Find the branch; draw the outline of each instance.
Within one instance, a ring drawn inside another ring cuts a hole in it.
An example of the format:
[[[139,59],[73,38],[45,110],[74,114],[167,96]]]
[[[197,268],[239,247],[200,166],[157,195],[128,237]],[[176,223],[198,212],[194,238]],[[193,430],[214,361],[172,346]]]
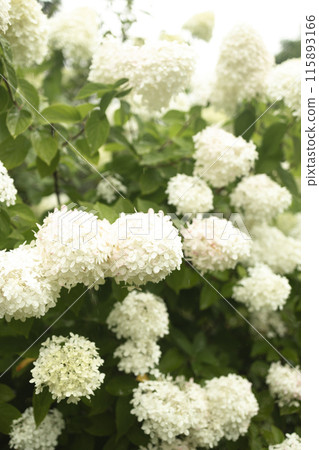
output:
[[[56,169],[53,173],[54,183],[55,192],[57,199],[58,204],[59,208],[61,206],[60,195],[58,179],[58,172]]]

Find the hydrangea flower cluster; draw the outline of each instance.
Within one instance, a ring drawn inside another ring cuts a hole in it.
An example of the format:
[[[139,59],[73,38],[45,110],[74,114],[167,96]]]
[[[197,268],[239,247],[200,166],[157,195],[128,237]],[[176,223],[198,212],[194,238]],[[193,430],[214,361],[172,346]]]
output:
[[[109,204],[113,202],[117,197],[119,191],[122,195],[127,193],[127,188],[122,182],[120,175],[116,174],[109,174],[107,173],[103,175],[105,179],[101,180],[97,186],[97,196],[105,200]]]
[[[183,26],[183,28],[189,31],[192,35],[194,37],[208,42],[211,39],[213,31],[215,20],[214,12],[209,11],[208,11],[193,15]]]
[[[8,172],[6,168],[0,160],[0,203],[5,203],[7,206],[14,205],[16,201],[16,197],[17,191],[14,185],[14,181],[13,180],[8,174]]]
[[[237,375],[232,374],[207,381],[202,388],[191,380],[186,382],[182,376],[174,380],[170,376],[164,377],[162,376],[155,380],[141,382],[133,393],[133,408],[131,412],[142,422],[142,428],[146,434],[150,435],[152,443],[159,445],[155,448],[176,448],[179,440],[184,444],[190,445],[184,448],[196,448],[200,447],[211,448],[217,445],[220,439],[224,437],[229,440],[235,440],[247,432],[251,419],[258,413],[258,404],[251,390],[251,383]],[[172,447],[165,447],[168,443]]]
[[[222,43],[220,53],[215,72],[216,77],[212,100],[223,109],[233,113],[239,103],[253,99],[259,94],[265,92],[265,80],[274,63],[274,58],[267,50],[259,34],[250,26],[246,24],[241,24],[234,27],[227,35]]]
[[[121,337],[129,340],[116,349],[114,356],[120,358],[119,369],[128,373],[132,372],[137,375],[146,373],[158,363],[161,355],[160,347],[155,342],[168,333],[169,318],[166,306],[161,298],[151,293],[147,292],[131,291],[122,302],[117,302],[107,319],[107,324],[110,330],[114,332],[119,340]]]
[[[275,445],[273,445],[269,446],[269,450],[301,450],[301,440],[300,436],[295,433],[291,433],[293,434],[286,434],[286,438],[282,443]]]
[[[277,398],[279,406],[281,407],[286,405],[291,406],[299,406],[301,397],[301,376],[298,368],[293,368],[287,365],[283,365],[279,362],[271,363],[267,376],[266,381],[269,386],[270,392],[273,397]]]
[[[38,317],[42,316],[51,308],[55,306],[59,293],[60,288],[54,281],[47,277],[43,270],[41,257],[37,248],[30,245],[20,245],[22,246],[8,252],[4,251],[0,251],[0,318],[5,317],[9,322],[12,318],[24,321],[30,317]]]
[[[5,33],[8,27],[8,26],[10,19],[9,13],[11,6],[11,0],[0,0],[0,32]]]
[[[222,271],[228,269],[234,268],[238,262],[245,258],[248,258],[251,245],[251,238],[246,234],[235,227],[230,221],[212,216],[204,219],[195,219],[184,229],[181,232],[184,237],[183,247],[185,255],[198,270],[203,273],[210,271]]]
[[[269,222],[280,213],[281,213],[290,206],[292,199],[290,192],[284,187],[282,187],[265,174],[258,174],[249,176],[240,181],[230,196],[231,204],[236,208],[243,211],[246,219],[251,222],[261,222],[265,221]]]
[[[215,188],[223,187],[236,180],[236,178],[247,175],[254,166],[255,161],[258,157],[255,145],[251,142],[247,142],[241,137],[236,137],[232,134],[216,126],[209,126],[194,136],[195,152],[194,157],[195,161],[194,174],[202,178]]]
[[[11,8],[9,12],[10,17],[10,21],[4,37],[9,41],[13,54],[14,61],[19,65],[29,67],[35,63],[40,64],[46,55],[48,50],[48,21],[46,16],[42,13],[41,6],[36,0],[11,0]]]
[[[195,176],[190,176],[183,174],[178,174],[169,180],[166,192],[168,195],[168,204],[176,206],[177,214],[194,213],[202,213],[211,211],[213,208],[213,195],[212,191],[206,183],[206,182]]]
[[[18,419],[13,420],[11,427],[9,446],[16,450],[54,450],[58,443],[58,438],[65,426],[62,414],[56,409],[51,409],[38,427],[34,420],[33,408],[29,406]]]
[[[267,95],[271,101],[282,100],[291,110],[293,115],[300,118],[301,114],[301,58],[292,58],[294,59],[289,59],[278,65],[274,66],[269,75],[267,81],[267,87],[266,91]]]
[[[67,13],[61,12],[55,15],[49,22],[49,43],[52,48],[62,51],[65,59],[75,64],[85,65],[89,62],[98,43],[98,18],[95,11],[87,7],[77,8]]]
[[[249,311],[270,310],[282,309],[282,308],[290,294],[291,288],[287,278],[276,274],[267,266],[263,264],[259,264],[256,266],[248,269],[249,276],[241,279],[233,289],[233,298],[239,302],[244,303],[248,307]]]
[[[192,49],[186,44],[174,42],[160,41],[155,44],[145,44],[141,46],[135,46],[128,42],[122,43],[113,39],[105,38],[94,55],[89,76],[89,81],[104,83],[113,83],[122,78],[127,78],[131,87],[133,88],[130,98],[133,104],[139,105],[150,112],[156,112],[169,105],[171,97],[188,87],[194,67],[194,57]]]
[[[41,393],[44,387],[48,387],[53,398],[59,402],[64,399],[67,399],[67,403],[78,403],[82,397],[90,398],[94,391],[100,387],[104,379],[105,375],[99,371],[99,367],[103,364],[103,360],[99,356],[95,344],[84,337],[71,333],[69,337],[59,336],[53,336],[45,341],[41,346],[38,358],[34,363],[34,367],[31,371],[33,378],[29,381],[35,384],[36,394]]]
[[[287,328],[284,322],[281,317],[280,313],[276,311],[272,311],[261,309],[262,310],[254,311],[250,316],[250,323],[263,335],[270,339],[277,336],[282,337],[288,332]]]

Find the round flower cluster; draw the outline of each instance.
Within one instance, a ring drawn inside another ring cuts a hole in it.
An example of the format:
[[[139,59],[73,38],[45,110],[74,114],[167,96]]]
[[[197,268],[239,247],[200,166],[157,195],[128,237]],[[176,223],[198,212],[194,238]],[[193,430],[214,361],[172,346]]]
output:
[[[70,288],[82,282],[85,286],[103,284],[106,276],[106,271],[109,266],[109,257],[114,244],[114,239],[110,223],[106,219],[99,220],[93,214],[78,210],[71,210],[64,206],[60,210],[56,210],[45,218],[43,223],[36,234],[36,245],[40,252],[44,269],[48,277],[56,280],[62,286]]]
[[[155,213],[151,208],[147,213],[123,214],[111,225],[117,239],[111,255],[111,262],[109,272],[109,276],[113,277],[116,282],[123,281],[128,284],[132,284],[137,286],[145,284],[149,281],[156,283],[160,281],[170,274],[174,270],[180,267],[183,255],[181,239],[176,228],[173,225],[170,217],[165,215],[162,211]]]
[[[292,406],[299,406],[301,397],[301,376],[298,368],[293,368],[287,365],[283,365],[279,362],[271,363],[267,376],[266,381],[269,386],[270,392],[272,396],[277,398],[280,407],[287,405]]]
[[[29,406],[18,419],[13,420],[11,426],[9,447],[18,450],[54,450],[58,443],[58,438],[65,426],[62,414],[56,409],[50,410],[39,426],[36,425],[34,418],[33,408]]]
[[[275,445],[273,445],[269,446],[269,450],[301,450],[301,440],[300,436],[295,433],[291,433],[293,434],[286,434],[286,438],[282,443]]]
[[[291,237],[295,239],[301,239],[301,214],[299,213],[295,214],[288,212],[287,212],[280,214],[276,219],[276,226],[286,235]]]
[[[283,100],[290,110],[291,109],[293,115],[297,117],[301,117],[301,62],[300,58],[292,58],[294,59],[289,59],[278,65],[274,66],[269,75],[267,81],[267,90],[266,88],[267,95],[271,101]]]
[[[273,58],[267,50],[259,34],[251,27],[245,24],[241,24],[234,27],[227,35],[222,43],[220,53],[215,72],[216,76],[215,84],[213,94],[213,101],[223,109],[233,113],[239,103],[253,99],[256,95],[265,91],[265,80],[274,62]]]
[[[97,186],[97,196],[105,200],[109,204],[113,202],[117,197],[118,193],[125,194],[127,193],[127,189],[125,185],[123,185],[121,178],[118,174],[110,174],[106,173],[103,180],[101,180]]]
[[[183,174],[178,174],[169,180],[166,192],[168,195],[168,204],[176,206],[177,214],[194,213],[202,213],[211,211],[213,208],[213,193],[206,183],[198,177],[194,177]]]
[[[215,126],[209,126],[194,136],[193,138],[196,150],[194,156],[195,161],[194,174],[205,180],[214,187],[223,187],[236,180],[237,177],[246,176],[254,166],[255,161],[258,157],[255,145],[251,142],[247,142],[241,137],[237,137]]]
[[[253,266],[259,263],[263,263],[269,266],[275,273],[284,274],[288,274],[300,267],[300,252],[301,250],[300,241],[284,235],[278,228],[270,226],[266,224],[255,225],[251,230],[251,234],[253,238],[250,257],[245,260],[246,264]]]
[[[21,66],[28,67],[35,63],[40,64],[46,55],[48,50],[48,21],[46,16],[42,13],[40,4],[35,0],[11,0],[10,19],[10,23],[6,32],[5,37],[10,43],[15,63]]]
[[[284,322],[281,317],[280,313],[276,311],[262,310],[254,311],[250,316],[250,323],[263,335],[270,339],[277,336],[282,337],[288,332],[287,328]]]
[[[89,77],[89,81],[104,83],[115,83],[118,79],[127,78],[133,90],[130,96],[132,102],[138,104],[151,112],[160,111],[163,107],[167,107],[172,96],[180,92],[189,85],[194,66],[194,57],[192,49],[186,44],[174,42],[160,41],[155,44],[147,44],[140,46],[135,46],[130,43],[122,43],[106,37],[94,55]]]
[[[265,174],[255,175],[249,176],[241,180],[230,196],[231,204],[236,208],[243,211],[246,219],[251,222],[255,222],[270,221],[280,213],[291,205],[292,197],[289,191],[284,187],[282,187]]]
[[[33,408],[29,406],[18,419],[13,420],[11,425],[9,447],[18,450],[54,450],[58,444],[58,438],[65,426],[62,414],[56,409],[51,409],[38,427],[36,424],[34,418]]]
[[[8,175],[8,171],[7,170],[1,161],[0,162],[0,203],[5,203],[7,206],[14,205],[16,201],[16,197],[17,191],[14,185],[13,179]]]
[[[201,39],[208,42],[211,39],[215,21],[214,13],[210,11],[199,13],[191,17],[182,27],[187,30],[191,33],[193,37]]]
[[[166,306],[162,299],[149,292],[145,293],[132,290],[122,302],[117,302],[107,319],[107,324],[110,330],[116,333],[117,338],[123,338],[130,339],[115,350],[114,356],[120,358],[119,369],[128,373],[132,372],[137,375],[146,373],[156,365],[159,361],[161,354],[160,348],[156,343],[157,339],[162,337],[168,333],[169,318]]]
[[[203,273],[210,271],[221,271],[233,268],[244,258],[248,258],[251,245],[251,240],[249,236],[235,227],[230,221],[212,216],[204,219],[194,219],[190,225],[181,231],[184,238],[183,246],[185,255],[198,270]]]
[[[38,317],[42,316],[51,308],[55,306],[59,293],[60,288],[55,282],[46,277],[42,266],[42,262],[37,248],[30,245],[23,245],[13,250],[7,252],[3,251],[0,252],[0,318],[5,317],[9,322],[12,318],[24,321],[30,317]]]
[[[103,360],[99,356],[95,344],[86,338],[70,332],[70,337],[57,336],[53,336],[45,341],[41,346],[38,358],[34,363],[34,367],[31,371],[33,378],[29,381],[35,384],[36,394],[42,392],[43,388],[47,386],[53,398],[59,402],[66,398],[68,403],[78,403],[82,397],[90,398],[94,391],[100,387],[104,379],[105,375],[99,371],[99,367],[103,364]]]
[[[11,0],[0,0],[0,32],[5,33],[8,27],[8,26],[10,19],[9,13],[11,5]]]
[[[241,279],[233,289],[233,298],[239,302],[245,303],[249,310],[249,311],[270,310],[282,309],[282,308],[290,294],[291,288],[288,279],[282,276],[276,274],[267,266],[263,264],[259,264],[256,266],[248,269],[249,276]]]
[[[150,435],[153,445],[162,440],[163,448],[167,448],[163,444],[170,444],[174,449],[179,440],[188,448],[196,448],[200,447],[209,448],[215,447],[223,437],[230,440],[235,440],[247,432],[251,419],[258,413],[258,404],[251,390],[251,383],[239,376],[231,374],[226,377],[215,378],[206,382],[202,388],[191,380],[186,382],[182,376],[175,380],[169,376],[150,381],[141,382],[133,392],[133,409],[131,413],[137,416],[139,421],[143,421],[142,428],[146,434]],[[157,448],[162,448],[159,444]]]
[[[63,51],[64,58],[75,64],[87,64],[91,58],[98,42],[98,19],[95,11],[87,7],[77,8],[67,13],[61,12],[55,15],[49,22],[49,43],[52,48]]]

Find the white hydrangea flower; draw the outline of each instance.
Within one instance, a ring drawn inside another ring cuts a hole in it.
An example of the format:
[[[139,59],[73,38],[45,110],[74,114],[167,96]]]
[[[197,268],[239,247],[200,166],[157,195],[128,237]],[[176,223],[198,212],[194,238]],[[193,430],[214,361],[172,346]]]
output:
[[[85,286],[104,284],[106,272],[109,267],[109,259],[112,248],[115,242],[110,223],[105,219],[99,220],[93,214],[77,209],[72,210],[63,205],[60,210],[56,210],[45,218],[43,223],[36,234],[36,244],[40,252],[45,270],[48,277],[54,279],[62,286],[70,288],[82,282]]]
[[[203,40],[208,42],[211,39],[213,31],[215,21],[215,17],[213,11],[207,11],[200,13],[196,14],[189,19],[183,26],[183,28],[189,31],[192,35],[192,36]]]
[[[299,406],[301,397],[301,377],[300,372],[298,367],[294,368],[287,365],[283,365],[279,362],[271,364],[266,378],[266,382],[269,386],[270,394],[277,399],[280,407],[287,405],[292,406]]]
[[[0,251],[0,318],[4,317],[9,321],[13,318],[17,320],[25,321],[28,317],[41,317],[51,308],[55,306],[59,293],[60,289],[58,285],[47,277],[42,265],[42,261],[39,252],[34,246],[28,245],[20,245],[22,246],[8,252],[4,251]]]
[[[150,112],[159,111],[163,108],[168,106],[172,96],[180,92],[189,85],[194,66],[194,56],[191,47],[186,44],[174,42],[160,41],[154,44],[145,44],[141,46],[135,46],[128,42],[122,43],[113,39],[105,38],[93,57],[89,78],[90,82],[113,83],[122,78],[127,78],[133,90],[130,96],[131,101]]]
[[[49,43],[51,47],[58,50],[62,50],[64,58],[75,64],[86,64],[90,61],[98,43],[98,20],[97,13],[89,7],[81,7],[68,12],[61,12],[49,19]]]
[[[202,213],[211,211],[213,208],[213,195],[212,191],[206,183],[198,177],[189,176],[184,174],[178,174],[169,180],[166,192],[168,195],[168,204],[176,206],[177,214],[194,213]]]
[[[267,85],[266,92],[270,100],[273,102],[277,100],[283,100],[290,110],[291,109],[293,115],[300,118],[301,114],[301,58],[292,58],[294,59],[289,59],[280,64],[273,67],[267,79]]]
[[[9,13],[11,6],[11,0],[0,0],[0,32],[5,33],[8,27],[10,21],[10,17]]]
[[[287,328],[284,322],[281,317],[280,313],[276,311],[261,310],[255,311],[250,315],[250,323],[263,335],[270,339],[277,336],[282,337],[288,332]],[[256,333],[253,330],[252,333]]]
[[[250,382],[242,377],[235,374],[230,374],[227,376],[222,376],[205,382],[205,388],[209,402],[211,406],[211,413],[216,421],[221,424],[225,438],[234,441],[247,432],[252,418],[257,414],[259,409],[257,401],[252,391]]]
[[[263,263],[269,266],[275,273],[284,274],[288,274],[300,267],[301,248],[300,241],[293,238],[285,236],[278,228],[270,226],[266,224],[261,224],[253,227],[250,232],[253,238],[250,257],[244,260],[249,266],[253,266],[259,263]]]
[[[194,157],[195,161],[194,174],[202,178],[214,187],[223,187],[236,180],[236,178],[247,175],[254,166],[255,161],[258,157],[255,145],[251,142],[247,142],[241,137],[236,137],[232,134],[223,130],[216,126],[209,126],[194,136],[195,152]]]
[[[13,180],[8,174],[8,172],[6,168],[0,160],[0,203],[5,203],[7,206],[14,205],[16,201],[16,197],[17,191],[14,185],[14,181]]]
[[[157,343],[151,339],[142,339],[140,340],[128,340],[117,348],[114,353],[114,357],[120,359],[118,366],[119,370],[123,371],[126,373],[133,373],[136,375],[146,374],[158,364],[161,356],[161,350]]]
[[[266,78],[274,63],[274,58],[267,50],[259,34],[250,26],[246,24],[236,25],[227,35],[222,43],[218,60],[215,71],[215,85],[212,100],[223,109],[233,113],[237,105],[245,101],[251,100],[259,94],[265,91]]]
[[[286,438],[282,443],[275,445],[271,445],[268,450],[301,450],[301,439],[299,435],[295,433],[291,433],[293,434],[286,434]]]
[[[112,252],[109,274],[117,282],[123,281],[128,284],[139,286],[151,282],[156,283],[160,281],[170,274],[174,269],[179,269],[182,261],[182,246],[181,239],[176,228],[173,225],[170,217],[166,215],[161,211],[156,214],[151,208],[147,213],[123,214],[111,225],[117,237],[117,242]]]
[[[102,179],[97,186],[97,196],[105,200],[109,204],[113,202],[118,196],[118,192],[125,195],[127,192],[127,188],[122,182],[122,178],[117,174],[109,174],[107,173],[103,175],[105,179]]]
[[[233,288],[233,298],[239,302],[243,303],[248,307],[249,311],[268,310],[272,310],[281,309],[289,296],[291,289],[287,278],[276,274],[267,266],[263,264],[259,264],[256,266],[248,269],[249,276],[241,279]]]
[[[58,444],[58,438],[62,431],[65,427],[65,423],[61,412],[56,409],[51,409],[38,427],[36,424],[34,418],[33,407],[28,407],[18,419],[13,420],[11,425],[9,447],[18,450],[54,450]]]
[[[167,443],[163,442],[159,444],[157,442],[154,446],[154,444],[148,444],[147,447],[139,447],[139,450],[196,450],[196,447],[192,445],[187,441],[185,441],[180,439],[176,439],[171,443]]]
[[[48,50],[48,20],[45,14],[42,13],[41,6],[36,0],[11,0],[10,19],[10,24],[6,32],[5,37],[10,43],[13,53],[13,58],[15,63],[21,66],[27,67],[31,66],[35,63],[40,64],[46,55]]]
[[[149,292],[144,293],[135,290],[129,293],[125,299],[121,302],[117,302],[113,308],[107,319],[107,324],[110,330],[116,333],[117,338],[122,338],[138,340],[144,339],[157,339],[162,337],[168,333],[169,318],[166,306],[163,300],[159,297]]]
[[[103,364],[103,360],[99,356],[95,343],[90,341],[87,338],[71,333],[69,337],[59,336],[53,336],[45,341],[41,346],[38,358],[34,363],[34,368],[31,370],[32,378],[30,382],[35,384],[36,394],[41,393],[44,387],[48,387],[52,397],[59,402],[64,399],[67,399],[67,403],[78,403],[82,397],[90,398],[101,385],[104,379],[105,375],[99,371],[99,367]]]
[[[236,208],[243,211],[246,219],[251,222],[255,222],[270,221],[280,213],[281,213],[291,205],[292,197],[289,191],[284,187],[282,187],[265,174],[258,174],[249,176],[240,181],[230,196],[231,204]]]
[[[301,215],[300,213],[294,214],[290,212],[286,212],[281,214],[276,218],[276,225],[284,234],[298,240],[302,239],[301,238]]]
[[[180,231],[184,237],[183,247],[185,255],[197,269],[203,273],[210,271],[221,271],[233,268],[244,258],[248,258],[251,245],[251,240],[249,236],[241,231],[233,225],[230,221],[212,216],[204,219],[195,219],[184,229]]]

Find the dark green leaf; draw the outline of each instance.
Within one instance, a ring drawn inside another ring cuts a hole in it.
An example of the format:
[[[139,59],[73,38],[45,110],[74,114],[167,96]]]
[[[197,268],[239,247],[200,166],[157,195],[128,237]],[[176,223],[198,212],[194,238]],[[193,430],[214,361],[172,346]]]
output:
[[[48,389],[49,388],[44,388],[42,392],[39,394],[33,394],[32,404],[33,406],[33,411],[35,422],[37,426],[43,421],[47,414],[53,401],[52,397]]]
[[[254,108],[252,107],[248,107],[242,111],[236,118],[234,122],[234,132],[235,136],[242,136],[248,142],[250,138],[254,132],[255,127],[254,123],[256,119],[256,113]]]
[[[39,158],[37,156],[36,162],[37,168],[39,172],[39,173],[42,178],[49,175],[52,175],[53,173],[56,169],[59,161],[60,155],[58,152],[51,162],[50,165],[48,165]]]
[[[133,389],[136,387],[138,383],[134,377],[127,375],[118,375],[110,380],[107,384],[106,387],[107,392],[115,396],[126,396],[131,394]]]
[[[0,386],[0,401],[1,403],[10,401],[15,397],[15,393],[10,387],[6,385],[1,383]]]
[[[96,209],[98,213],[100,219],[106,219],[111,223],[113,223],[118,217],[118,213],[111,208],[111,207],[99,202],[98,202],[94,204],[94,209]]]
[[[0,111],[2,111],[6,109],[9,103],[9,95],[7,90],[2,86],[0,86]]]
[[[200,308],[201,310],[205,310],[218,301],[219,301],[220,295],[210,286],[206,284],[202,288],[200,296]]]
[[[18,91],[23,95],[22,100],[26,102],[27,106],[28,104],[32,105],[31,110],[33,110],[33,108],[37,110],[39,107],[39,95],[37,89],[30,83],[26,80],[21,78],[17,81],[19,81],[19,87]]]
[[[0,159],[8,170],[12,169],[20,165],[24,162],[25,158],[30,147],[30,142],[24,135],[19,135],[16,139],[8,138],[0,144]]]
[[[11,426],[12,421],[18,418],[22,415],[21,414],[18,409],[13,406],[9,404],[4,403],[0,403],[0,432],[5,434],[9,434]]]
[[[115,412],[116,416],[117,438],[119,438],[128,432],[128,431],[134,423],[136,419],[130,412],[133,406],[130,403],[130,398],[126,397],[118,397],[116,404],[116,408]]]
[[[171,348],[162,356],[159,365],[159,370],[164,373],[168,373],[172,372],[182,366],[185,362],[185,356],[176,348]]]
[[[94,109],[91,113],[85,127],[85,133],[89,144],[93,151],[99,150],[97,149],[104,144],[107,138],[109,130],[109,124],[107,119],[105,115],[101,115],[100,111]]]
[[[7,116],[6,123],[9,131],[12,136],[15,137],[22,133],[31,125],[32,121],[32,116],[30,112],[26,110],[19,109],[14,106],[8,113]]]
[[[112,434],[115,430],[115,426],[114,421],[112,414],[106,413],[102,414],[100,414],[89,418],[90,425],[89,426],[85,428],[85,431],[90,434],[96,436],[108,436]]]
[[[58,150],[58,144],[57,139],[51,136],[48,132],[44,131],[34,131],[31,136],[31,140],[35,151],[38,157],[43,161],[49,166],[51,162],[55,156]]]

